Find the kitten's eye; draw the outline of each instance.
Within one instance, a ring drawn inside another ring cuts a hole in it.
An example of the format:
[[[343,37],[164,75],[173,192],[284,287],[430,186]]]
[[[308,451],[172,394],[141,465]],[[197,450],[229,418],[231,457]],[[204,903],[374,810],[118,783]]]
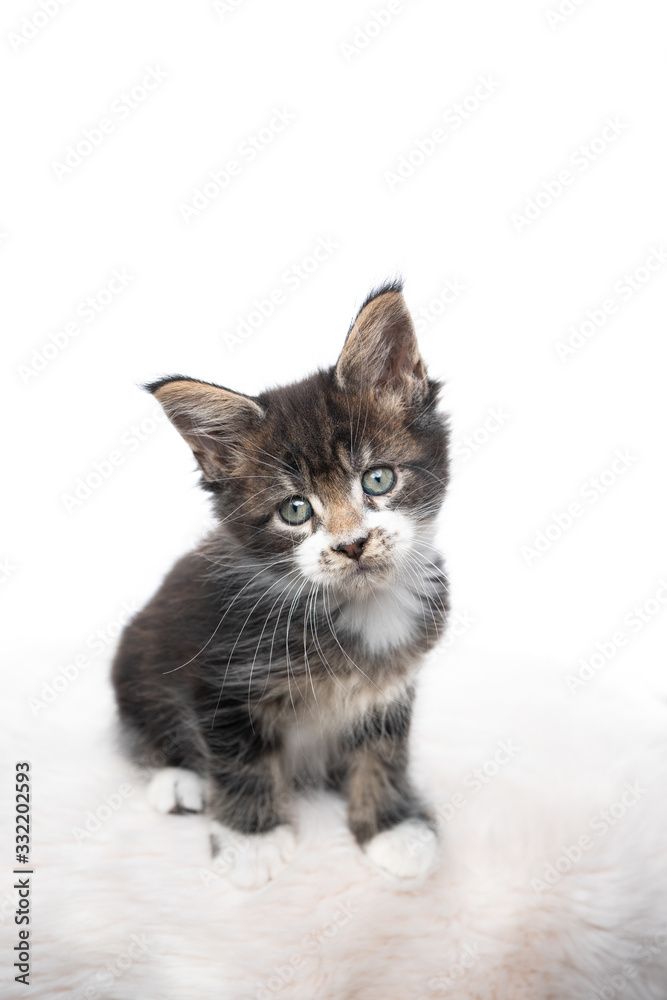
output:
[[[367,470],[362,477],[362,485],[364,492],[368,495],[377,496],[382,495],[390,491],[394,485],[396,477],[392,469],[387,467],[382,467]]]
[[[279,509],[280,515],[284,521],[291,525],[300,525],[304,523],[312,517],[313,511],[311,505],[305,498],[299,497],[292,497],[284,502]]]

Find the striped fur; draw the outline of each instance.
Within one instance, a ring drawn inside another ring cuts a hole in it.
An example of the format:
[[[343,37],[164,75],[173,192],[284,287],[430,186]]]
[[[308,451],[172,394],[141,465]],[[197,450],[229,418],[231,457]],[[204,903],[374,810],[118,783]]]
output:
[[[199,547],[176,563],[155,596],[125,629],[112,670],[120,715],[137,759],[194,771],[208,782],[208,809],[216,821],[243,834],[264,834],[288,822],[294,789],[323,783],[347,796],[350,828],[361,845],[408,819],[431,820],[408,778],[408,740],[416,670],[423,654],[436,642],[446,619],[447,587],[441,561],[433,546],[434,523],[447,483],[447,429],[436,407],[439,384],[427,377],[399,284],[394,283],[372,293],[352,324],[337,364],[294,383],[251,398],[217,385],[174,375],[148,386],[193,451],[212,501],[218,525]],[[383,496],[366,495],[360,481],[365,471],[381,466],[393,470],[396,484]],[[309,499],[314,515],[301,526],[287,525],[278,512],[282,502],[294,495]]]

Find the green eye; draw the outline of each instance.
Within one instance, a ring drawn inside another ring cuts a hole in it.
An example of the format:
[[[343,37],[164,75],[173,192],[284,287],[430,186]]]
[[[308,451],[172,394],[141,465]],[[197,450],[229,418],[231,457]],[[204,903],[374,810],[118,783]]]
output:
[[[291,525],[300,525],[304,523],[312,517],[313,511],[311,506],[307,499],[300,497],[292,497],[284,502],[279,509],[280,515],[285,522]]]
[[[391,490],[395,482],[395,475],[392,469],[387,467],[368,469],[362,476],[362,485],[364,492],[368,495],[377,496],[385,494]]]

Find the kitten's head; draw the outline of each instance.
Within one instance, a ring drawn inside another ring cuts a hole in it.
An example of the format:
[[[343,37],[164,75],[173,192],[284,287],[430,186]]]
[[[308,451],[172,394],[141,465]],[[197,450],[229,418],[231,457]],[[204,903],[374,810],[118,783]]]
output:
[[[283,569],[297,567],[307,581],[326,585],[345,595],[387,585],[399,578],[425,572],[418,559],[443,499],[447,476],[447,432],[443,417],[435,411],[439,384],[427,377],[400,283],[391,283],[371,294],[352,323],[337,363],[298,382],[250,397],[217,385],[175,375],[147,386],[191,448],[203,475],[202,486],[212,492],[221,533],[233,536],[252,557],[271,557]]]

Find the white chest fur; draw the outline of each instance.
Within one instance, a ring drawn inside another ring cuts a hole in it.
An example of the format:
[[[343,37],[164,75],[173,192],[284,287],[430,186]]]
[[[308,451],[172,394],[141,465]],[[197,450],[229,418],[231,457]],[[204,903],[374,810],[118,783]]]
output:
[[[351,600],[341,607],[338,620],[338,625],[342,631],[355,636],[369,654],[380,654],[387,653],[409,642],[414,638],[419,620],[427,611],[419,594],[405,583],[397,582],[393,587],[369,593]]]

